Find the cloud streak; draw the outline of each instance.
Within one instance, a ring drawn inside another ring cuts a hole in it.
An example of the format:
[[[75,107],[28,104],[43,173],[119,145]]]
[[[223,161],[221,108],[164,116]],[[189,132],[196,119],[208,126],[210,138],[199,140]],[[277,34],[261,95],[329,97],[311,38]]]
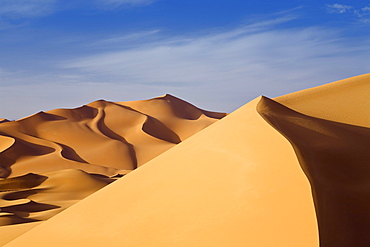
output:
[[[365,42],[343,37],[340,32],[323,27],[287,28],[288,23],[295,20],[291,15],[278,18],[255,21],[237,28],[174,36],[158,29],[148,30],[105,37],[99,40],[86,38],[72,42],[69,47],[68,42],[60,42],[63,53],[44,60],[31,58],[39,63],[32,71],[6,69],[0,70],[0,80],[7,83],[0,86],[0,105],[13,105],[9,112],[3,111],[0,117],[17,118],[39,111],[60,107],[74,107],[100,98],[115,101],[143,99],[171,93],[209,110],[231,111],[262,94],[272,97],[352,76],[369,72],[370,44]],[[79,53],[81,47],[85,48],[83,53]],[[44,41],[53,44],[58,42]],[[63,37],[68,40],[72,37]]]
[[[51,14],[54,10],[57,0],[2,0],[0,3],[0,17],[15,18],[30,18],[44,16]]]
[[[75,2],[66,2],[59,0],[0,0],[0,18],[7,18],[16,19],[31,18],[47,16],[64,9],[72,8],[87,8],[95,6],[103,10],[108,11],[114,10],[118,8],[125,7],[130,7],[145,6],[151,4],[156,1],[152,0],[98,0],[86,1],[86,0]]]
[[[370,5],[360,8],[356,8],[352,6],[348,5],[338,4],[333,4],[331,5],[326,5],[327,9],[328,12],[332,14],[346,14],[344,13],[350,14],[357,17],[358,18],[360,22],[368,23],[370,20],[365,17],[370,15]]]
[[[229,110],[234,106],[261,94],[276,96],[304,88],[308,85],[313,86],[333,80],[367,72],[369,68],[365,61],[370,54],[370,47],[365,44],[353,46],[340,39],[340,34],[324,28],[311,27],[300,29],[280,29],[275,26],[283,20],[277,19],[264,22],[256,23],[232,30],[193,37],[189,36],[163,39],[159,41],[146,43],[130,49],[118,49],[112,52],[104,52],[93,55],[72,60],[64,63],[62,68],[75,70],[83,74],[93,74],[90,80],[129,85],[151,85],[165,90],[170,84],[172,90],[185,98],[203,98],[202,105],[216,107],[220,109]],[[215,94],[222,99],[223,106],[217,103]]]
[[[96,3],[100,6],[102,6],[109,9],[112,9],[124,6],[143,6],[151,4],[155,1],[153,0],[95,0]]]
[[[328,12],[331,13],[341,14],[346,13],[352,10],[353,8],[352,6],[340,4],[333,4],[331,5],[326,5],[328,9]]]

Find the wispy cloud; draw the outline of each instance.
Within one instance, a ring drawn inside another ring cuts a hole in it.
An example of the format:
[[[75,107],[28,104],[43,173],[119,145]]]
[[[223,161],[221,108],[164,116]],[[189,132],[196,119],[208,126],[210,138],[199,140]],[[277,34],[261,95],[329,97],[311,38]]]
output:
[[[356,8],[353,6],[341,4],[333,4],[331,5],[326,5],[328,12],[332,14],[346,14],[344,13],[350,14],[356,17],[357,17],[360,22],[369,22],[370,20],[370,19],[367,19],[367,16],[370,16],[370,5],[360,8]]]
[[[366,61],[370,55],[370,47],[366,44],[351,45],[340,38],[340,34],[325,28],[312,27],[300,29],[282,29],[275,26],[280,23],[282,19],[276,19],[249,25],[232,30],[218,32],[200,36],[193,36],[165,38],[160,41],[145,43],[129,49],[118,49],[114,51],[98,53],[94,55],[71,60],[63,63],[63,68],[78,71],[78,73],[94,75],[89,80],[96,81],[102,81],[135,87],[139,85],[149,85],[162,91],[170,88],[183,97],[190,99],[194,98],[203,99],[201,103],[206,106],[230,109],[245,99],[250,99],[261,94],[276,96],[317,84],[369,71]],[[215,101],[215,95],[223,97],[222,104]]]
[[[354,13],[359,17],[362,22],[366,23],[370,22],[370,19],[368,18],[370,15],[370,5],[366,6],[360,9],[356,10],[355,11]]]
[[[58,0],[0,0],[0,17],[17,18],[29,18],[49,15],[49,14],[53,13],[55,5]]]
[[[145,6],[151,4],[155,2],[155,0],[95,0],[94,2],[100,7],[104,9],[109,9],[107,10],[123,7],[128,7]]]
[[[262,94],[272,97],[284,94],[355,75],[369,72],[370,44],[360,40],[347,38],[337,31],[324,27],[287,28],[286,23],[297,20],[289,15],[278,18],[261,20],[236,28],[213,30],[175,36],[158,29],[135,32],[131,34],[114,35],[97,40],[86,37],[71,44],[60,42],[64,53],[43,59],[32,58],[33,63],[39,63],[29,71],[0,70],[0,81],[8,83],[0,85],[0,105],[12,105],[8,115],[3,109],[0,117],[17,118],[37,111],[60,107],[74,107],[101,98],[115,101],[126,100],[144,99],[168,93],[174,94],[202,107],[212,110],[231,111]],[[57,42],[44,41],[53,45]]]
[[[20,18],[31,18],[38,17],[47,16],[56,12],[57,11],[70,8],[83,8],[90,7],[94,6],[107,11],[114,10],[121,7],[130,7],[143,6],[148,5],[154,2],[156,0],[93,0],[89,1],[85,0],[73,2],[58,0],[0,0],[0,19],[3,18],[19,19]]]
[[[352,6],[340,4],[335,4],[329,5],[330,4],[326,5],[328,9],[329,14],[330,13],[334,13],[341,14],[346,13],[352,10],[353,8]]]

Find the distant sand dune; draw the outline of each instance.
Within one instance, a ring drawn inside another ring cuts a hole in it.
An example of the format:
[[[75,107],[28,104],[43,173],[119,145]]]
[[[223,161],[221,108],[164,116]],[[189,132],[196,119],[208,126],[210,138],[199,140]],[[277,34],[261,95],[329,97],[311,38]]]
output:
[[[22,223],[43,220],[47,219],[71,205],[110,183],[115,180],[107,177],[89,174],[80,170],[62,170],[46,173],[41,175],[32,173],[18,177],[0,180],[0,206],[2,214],[0,217],[0,225],[5,225]]]
[[[0,118],[0,123],[9,122],[9,120],[2,118]]]
[[[0,154],[2,173],[2,177],[23,175],[32,172],[41,173],[55,170],[68,169],[80,169],[88,172],[111,176],[124,171],[132,170],[143,164],[149,160],[179,143],[183,140],[225,116],[225,113],[214,113],[198,109],[194,106],[173,96],[168,95],[150,100],[124,103],[116,103],[100,100],[75,109],[60,109],[42,112],[20,120],[1,124],[0,129],[0,137],[2,141],[0,145]],[[183,113],[180,107],[185,109]]]
[[[261,246],[308,247],[317,246],[318,241],[315,214],[309,184],[297,160],[293,149],[287,140],[265,121],[256,110],[258,98],[221,120],[153,159],[141,167],[95,193],[11,242],[8,246],[18,246],[23,244],[49,246],[194,246]]]
[[[227,114],[207,112],[196,107],[171,95],[168,95],[154,99],[128,103],[132,106],[125,106],[124,102],[116,103],[99,100],[75,109],[58,109],[45,112],[41,112],[17,121],[2,123],[0,127],[0,176],[7,179],[0,180],[0,225],[18,225],[11,228],[0,228],[0,236],[3,230],[8,234],[10,230],[16,232],[20,229],[27,229],[21,223],[36,222],[46,220],[68,207],[105,186],[125,174],[135,169],[156,156],[179,143],[183,140],[222,118]],[[186,113],[181,113],[180,107],[186,108]],[[140,105],[139,109],[134,109],[133,104]],[[150,109],[145,113],[139,112],[146,109]]]

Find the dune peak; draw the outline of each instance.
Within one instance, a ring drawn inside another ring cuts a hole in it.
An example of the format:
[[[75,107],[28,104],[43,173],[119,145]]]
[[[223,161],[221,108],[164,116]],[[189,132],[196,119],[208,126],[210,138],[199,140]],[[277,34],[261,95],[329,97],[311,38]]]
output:
[[[47,111],[41,111],[32,115],[10,123],[0,125],[0,193],[0,205],[1,209],[0,220],[0,225],[11,225],[43,221],[50,218],[82,199],[146,163],[150,160],[178,144],[188,137],[198,132],[212,124],[219,119],[204,117],[190,121],[177,115],[171,108],[169,102],[180,101],[180,99],[168,95],[163,99],[158,99],[135,101],[134,106],[124,102],[116,103],[101,99],[76,108],[66,109],[61,108]],[[176,112],[182,112],[190,104],[182,100],[180,105],[176,105]],[[198,108],[193,107],[190,111],[202,111]]]

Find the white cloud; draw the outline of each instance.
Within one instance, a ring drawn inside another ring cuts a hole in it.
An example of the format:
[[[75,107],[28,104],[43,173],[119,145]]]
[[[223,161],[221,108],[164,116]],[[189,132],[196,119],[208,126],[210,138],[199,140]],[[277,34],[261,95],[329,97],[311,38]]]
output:
[[[370,22],[370,19],[368,19],[365,17],[370,15],[370,5],[360,8],[355,8],[352,6],[340,4],[333,4],[331,5],[326,5],[328,9],[328,12],[334,14],[342,14],[347,13],[357,17],[359,22],[366,23]]]
[[[117,36],[113,36],[88,44],[87,39],[78,41],[91,55],[87,56],[69,52],[69,59],[58,57],[36,66],[34,71],[18,71],[4,70],[0,75],[0,81],[8,83],[0,86],[0,106],[12,105],[8,112],[2,108],[0,117],[11,118],[19,118],[39,111],[60,107],[75,107],[100,98],[115,101],[142,99],[170,93],[185,99],[205,109],[229,112],[262,94],[272,97],[352,76],[369,72],[370,44],[346,38],[327,28],[312,27],[302,28],[281,28],[279,24],[293,20],[291,16],[278,19],[261,21],[230,30],[221,30],[199,34],[178,36],[174,37],[157,30],[139,32]],[[62,61],[55,67],[50,67],[57,61]]]
[[[370,15],[370,5],[365,7],[364,7],[358,10],[355,10],[354,12],[357,16],[361,18],[366,16]]]
[[[84,0],[80,1],[72,1],[50,0],[0,0],[0,18],[3,17],[16,19],[19,18],[31,18],[45,16],[52,14],[56,11],[64,9],[75,8],[85,8],[93,5],[97,6],[102,9],[107,11],[116,9],[122,7],[144,6],[152,3],[156,0],[94,0],[88,1]]]
[[[115,9],[121,7],[143,6],[145,6],[153,3],[156,0],[95,0],[95,3],[100,7],[106,9]]]
[[[45,16],[51,14],[54,10],[55,5],[57,1],[55,0],[0,0],[0,16],[15,18],[29,18],[41,16]]]
[[[348,12],[352,9],[353,9],[353,7],[348,5],[338,4],[333,4],[331,5],[326,5],[328,9],[328,12],[331,13],[335,13],[342,14]]]
[[[118,49],[112,52],[105,52],[69,61],[63,64],[64,69],[71,69],[85,75],[92,75],[89,81],[102,81],[129,86],[146,85],[157,89],[162,94],[168,92],[173,93],[195,102],[200,102],[202,106],[224,110],[230,110],[261,94],[276,96],[334,80],[368,72],[370,68],[367,62],[370,55],[370,47],[366,44],[350,44],[341,41],[339,34],[324,28],[284,29],[277,29],[270,20],[268,25],[259,23],[232,30],[194,37],[189,36],[183,37],[169,38],[151,43],[141,44],[134,48],[128,49]],[[282,20],[274,20],[278,23]]]

